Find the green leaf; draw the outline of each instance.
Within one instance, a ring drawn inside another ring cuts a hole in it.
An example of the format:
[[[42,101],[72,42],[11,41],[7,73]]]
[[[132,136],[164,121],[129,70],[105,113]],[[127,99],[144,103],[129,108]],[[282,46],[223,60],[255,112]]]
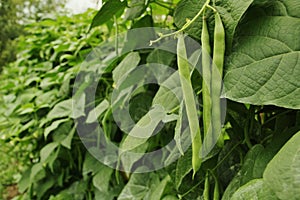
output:
[[[142,14],[145,10],[147,6],[146,2],[149,2],[145,0],[131,0],[130,4],[129,4],[127,9],[125,13],[125,20],[131,20],[141,16]]]
[[[259,105],[273,105],[295,109],[300,109],[300,83],[299,79],[300,75],[300,41],[299,37],[300,33],[300,22],[299,18],[294,17],[290,14],[290,10],[292,10],[299,5],[299,1],[288,1],[286,0],[275,8],[281,12],[277,13],[268,13],[269,7],[259,12],[253,8],[245,18],[236,35],[237,39],[235,40],[233,49],[226,62],[226,72],[224,80],[225,89],[224,90],[224,96],[232,100],[244,103]],[[272,16],[272,14],[282,14],[282,16]]]
[[[72,99],[70,99],[62,101],[55,105],[55,107],[48,113],[47,118],[50,120],[57,118],[67,117],[71,115],[72,111]]]
[[[127,175],[129,176],[127,172],[129,172],[131,171],[133,166],[134,166],[135,162],[139,161],[144,155],[144,154],[147,150],[149,146],[149,144],[150,143],[146,142],[131,150],[127,153],[128,152],[122,152],[121,156],[120,154],[120,159],[122,163],[122,166],[126,174]]]
[[[71,149],[71,144],[74,134],[76,130],[76,129],[75,125],[70,131],[68,135],[61,141],[61,145],[69,149]]]
[[[232,198],[232,196],[236,190],[251,180],[254,179],[253,176],[253,169],[255,162],[256,159],[261,153],[264,149],[262,145],[255,145],[249,150],[245,158],[245,161],[241,169],[233,179],[227,187],[223,195],[222,200],[231,200]]]
[[[217,7],[216,7],[222,18],[222,22],[223,22],[226,33],[226,47],[229,52],[231,49],[232,43],[236,29],[236,28],[242,17],[246,12],[250,6],[253,2],[253,0],[217,0],[216,3]]]
[[[187,19],[191,20],[200,10],[203,6],[206,1],[207,0],[181,0],[177,5],[174,14],[174,21],[177,27],[181,28],[182,27],[186,24],[186,19]],[[199,39],[201,34],[201,31],[202,21],[201,17],[198,17],[195,22],[188,27],[185,31],[191,36]]]
[[[159,123],[164,119],[166,114],[164,110],[161,106],[154,106],[154,108],[150,110],[147,114],[142,117],[139,121],[132,129],[121,145],[122,152],[123,151],[129,151],[134,149],[140,145],[144,143],[151,137]]]
[[[289,140],[268,164],[263,175],[263,178],[265,182],[276,194],[280,199],[299,200],[300,182],[300,132],[298,132]]]
[[[169,195],[165,196],[161,199],[164,200],[177,200],[179,199],[175,196]]]
[[[157,174],[153,173],[147,173],[143,174],[135,173],[133,174],[132,174],[128,182],[124,188],[123,189],[118,198],[118,200],[131,200],[148,199],[148,196],[153,192],[151,187],[156,187],[159,182],[159,178]]]
[[[168,66],[170,66],[175,59],[175,55],[173,53],[160,49],[155,49],[148,55],[147,59],[147,63],[157,63],[162,64]]]
[[[126,73],[127,74],[132,70],[138,65],[140,61],[140,57],[138,52],[131,52],[133,53],[129,53],[122,61],[113,71],[113,79],[116,84],[118,84],[122,79],[122,78],[126,77]],[[118,88],[118,85],[117,86]]]
[[[46,173],[44,168],[43,167],[42,163],[37,163],[33,165],[31,169],[30,177],[30,181],[31,183],[36,182],[44,178],[45,176],[46,178]]]
[[[93,178],[93,185],[100,191],[104,191],[102,192],[108,191],[108,190],[110,186],[109,184],[113,170],[113,169],[108,167],[104,165],[102,165],[98,172]]]
[[[126,6],[126,1],[114,0],[109,0],[104,4],[93,19],[91,25],[90,29],[94,27],[99,26],[105,23],[111,19],[112,19],[115,14],[116,16],[116,13],[123,12]]]
[[[27,188],[31,185],[30,178],[31,169],[30,168],[28,169],[23,173],[21,178],[19,182],[18,183],[18,189],[20,193],[21,193],[25,192]]]
[[[170,112],[174,109],[179,106],[180,102],[179,101],[183,98],[182,96],[182,92],[179,78],[179,74],[177,72],[175,73],[174,73],[166,80],[161,84],[163,86],[161,86],[156,94],[153,99],[152,105],[159,105],[163,107],[166,111],[166,112]]]
[[[229,50],[231,49],[231,44],[234,37],[235,32],[236,28],[242,17],[245,13],[253,1],[254,0],[216,0],[216,7],[221,16],[225,28],[226,34],[226,43]],[[207,0],[182,0],[177,6],[174,15],[174,20],[176,25],[181,28],[186,22],[186,19],[191,19],[197,14]],[[202,19],[201,17],[198,17],[194,23],[190,27],[186,29],[186,32],[195,38],[199,39],[201,35]],[[210,24],[213,24],[213,19],[209,18]]]
[[[83,164],[83,168],[82,173],[84,176],[88,174],[88,173],[92,173],[94,175],[99,172],[99,170],[103,168],[103,164],[94,157],[88,152],[86,152],[85,157]]]
[[[281,148],[299,129],[298,127],[294,127],[292,128],[287,130],[282,132],[283,133],[275,133],[274,136],[270,142],[266,147],[260,154],[256,159],[253,168],[253,177],[256,178],[262,178],[263,176],[263,174],[267,165],[278,152]]]
[[[40,181],[36,184],[35,185],[35,190],[37,194],[38,199],[41,199],[42,197],[47,191],[48,190],[55,185],[56,181],[54,178],[55,177],[49,177]]]
[[[47,118],[49,121],[53,119],[59,118],[68,117],[75,119],[85,115],[84,108],[85,110],[85,95],[84,93],[77,99],[71,99],[65,100],[56,104],[54,108],[48,113]]]
[[[46,139],[49,134],[50,133],[59,127],[60,124],[65,122],[69,120],[69,118],[64,118],[66,119],[62,119],[54,121],[51,125],[46,128],[44,132],[44,138]]]
[[[175,182],[175,186],[177,190],[178,190],[182,182],[182,181],[187,174],[189,174],[192,169],[192,161],[191,163],[192,157],[192,151],[190,147],[185,154],[185,155],[178,159],[176,169]]]
[[[51,142],[53,143],[50,143],[43,147],[40,151],[41,163],[44,163],[53,151],[54,151],[57,146],[58,148],[59,143],[55,142]]]
[[[157,184],[155,189],[153,189],[155,190],[151,192],[149,200],[156,200],[161,199],[164,191],[167,185],[167,184],[171,179],[172,178],[168,175],[158,184]]]
[[[87,123],[91,123],[96,122],[98,118],[104,111],[108,109],[109,105],[109,103],[105,98],[102,102],[89,112],[86,122]]]
[[[52,137],[53,141],[60,143],[66,139],[64,138],[67,138],[72,129],[73,125],[73,121],[69,120],[70,121],[67,121],[62,124],[53,132]]]
[[[133,30],[134,29],[136,28],[149,27],[153,27],[153,25],[154,23],[151,15],[146,15],[144,16],[132,25]]]
[[[263,200],[279,200],[276,196],[271,190],[264,182],[263,179],[254,179],[245,185],[240,188],[235,192],[230,200],[248,200],[252,199]]]

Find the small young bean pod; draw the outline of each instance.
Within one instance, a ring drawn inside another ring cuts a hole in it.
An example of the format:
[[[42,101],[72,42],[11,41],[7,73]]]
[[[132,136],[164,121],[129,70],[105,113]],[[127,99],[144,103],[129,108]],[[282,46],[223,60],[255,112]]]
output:
[[[210,193],[209,195],[210,191],[210,187],[209,178],[209,173],[207,172],[206,174],[204,186],[203,197],[204,200],[210,200]]]

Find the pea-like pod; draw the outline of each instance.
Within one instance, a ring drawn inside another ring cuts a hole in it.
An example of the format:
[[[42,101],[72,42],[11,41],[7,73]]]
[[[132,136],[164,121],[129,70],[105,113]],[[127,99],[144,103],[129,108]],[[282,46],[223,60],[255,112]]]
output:
[[[204,200],[211,200],[209,199],[210,195],[210,188],[209,177],[209,173],[207,172],[206,174],[204,186],[203,197]]]
[[[218,180],[215,178],[214,193],[214,195],[213,200],[220,200],[219,187]]]
[[[180,81],[183,93],[183,98],[186,109],[192,141],[192,159],[193,177],[199,169],[201,165],[200,150],[202,145],[202,141],[200,133],[200,129],[197,112],[196,103],[193,90],[190,76],[190,72],[189,65],[186,53],[186,49],[184,39],[184,37],[181,33],[178,37],[177,52],[178,72],[179,70]]]
[[[220,16],[218,12],[215,12],[215,17],[214,40],[213,58],[212,73],[212,93],[211,91],[212,99],[212,130],[213,128],[212,138],[215,142],[217,140],[219,146],[223,146],[224,141],[222,135],[221,130],[222,132],[221,115],[221,103],[220,98],[222,87],[222,80],[223,70],[225,51],[225,32],[223,24]]]
[[[205,16],[203,16],[203,21],[201,38],[202,52],[202,75],[203,79],[202,86],[203,111],[203,126],[205,142],[204,144],[209,147],[211,145],[209,141],[209,137],[211,137],[212,128],[211,115],[211,84],[211,59],[210,55],[211,53],[210,40],[209,33]]]

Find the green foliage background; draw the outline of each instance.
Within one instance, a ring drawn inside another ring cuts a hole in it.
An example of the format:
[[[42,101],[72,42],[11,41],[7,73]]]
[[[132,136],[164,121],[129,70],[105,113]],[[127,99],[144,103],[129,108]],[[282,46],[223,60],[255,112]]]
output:
[[[228,98],[226,118],[223,130],[226,139],[223,147],[215,147],[209,156],[205,158],[198,173],[192,180],[191,148],[177,161],[165,168],[151,173],[137,174],[122,173],[105,166],[89,154],[76,132],[77,120],[85,121],[87,127],[93,122],[98,121],[104,130],[107,138],[125,148],[131,148],[146,152],[162,147],[173,138],[179,142],[184,140],[176,131],[176,123],[184,117],[179,101],[170,101],[172,95],[162,88],[152,85],[143,86],[130,100],[130,114],[136,122],[149,114],[148,109],[157,102],[163,105],[175,116],[154,138],[142,141],[139,145],[118,128],[112,117],[110,101],[113,89],[124,71],[140,65],[153,62],[162,63],[177,69],[175,56],[166,52],[155,49],[144,51],[134,51],[120,57],[116,56],[104,63],[108,69],[99,79],[98,94],[94,100],[98,109],[94,111],[91,106],[80,106],[74,114],[71,101],[80,99],[84,102],[92,101],[86,95],[89,89],[89,84],[76,85],[74,81],[82,63],[90,52],[102,42],[123,31],[133,28],[158,26],[178,30],[201,9],[205,1],[192,0],[170,1],[153,1],[135,0],[129,1],[107,0],[99,11],[90,10],[83,14],[68,17],[59,15],[54,19],[49,18],[25,26],[26,35],[19,37],[17,59],[3,68],[0,78],[0,138],[6,149],[1,148],[1,184],[6,186],[17,181],[20,194],[16,199],[139,199],[243,199],[299,199],[300,141],[300,80],[300,39],[300,4],[298,0],[219,0],[213,1],[215,7],[221,15],[226,31],[226,55],[224,83],[224,96]],[[198,41],[201,35],[201,17],[185,31]],[[192,77],[194,89],[201,100],[201,77],[194,71]],[[211,13],[208,13],[209,28],[212,35],[213,19]],[[87,78],[95,73],[92,68],[82,74]],[[180,152],[180,147],[170,150],[170,161],[172,154]],[[93,112],[97,118],[84,114]],[[7,169],[9,165],[16,166],[13,170]],[[72,93],[73,89],[79,89],[76,95]],[[202,111],[200,100],[200,120]],[[109,56],[103,53],[103,57]],[[217,184],[218,190],[214,189]]]

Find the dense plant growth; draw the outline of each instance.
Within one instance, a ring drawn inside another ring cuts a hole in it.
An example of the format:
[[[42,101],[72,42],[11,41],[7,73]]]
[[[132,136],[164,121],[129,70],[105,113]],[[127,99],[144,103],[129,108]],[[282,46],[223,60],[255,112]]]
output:
[[[10,151],[15,159],[2,162],[17,164],[23,178],[16,177],[20,194],[16,199],[131,199],[206,199],[271,199],[299,199],[300,182],[300,89],[300,2],[296,0],[211,0],[152,1],[136,0],[128,1],[107,0],[98,12],[90,11],[80,15],[43,20],[26,27],[27,35],[19,39],[19,50],[17,61],[4,68],[0,80],[0,124],[1,142],[12,145]],[[178,40],[150,29],[143,35],[126,36],[126,40],[121,33],[126,30],[153,26],[177,30],[169,35],[178,37]],[[118,163],[110,163],[111,159],[105,160],[105,166],[95,154],[110,141],[124,151],[115,153],[113,149],[104,152],[112,158],[119,158]],[[126,157],[126,152],[148,153],[168,145],[174,139],[173,148],[167,148],[157,160],[148,160],[142,156]],[[156,83],[146,84],[151,73],[162,74],[166,84],[179,89],[176,97],[174,92]],[[217,141],[210,153],[202,158],[197,155],[203,139]],[[181,33],[186,33],[202,45],[202,52],[189,48],[190,40]],[[138,49],[136,41],[141,38],[152,40],[152,48]],[[175,53],[156,48],[160,42],[171,44],[175,41]],[[127,106],[132,120],[122,117],[124,113],[116,116],[116,108]],[[142,126],[149,123],[149,118],[153,119],[147,129],[147,138],[136,138],[132,136],[143,131]],[[226,114],[221,112],[220,103],[224,101],[227,97]],[[164,163],[165,167],[153,171],[149,170],[158,163]],[[225,117],[223,127],[210,126],[221,122],[221,113]],[[146,66],[150,73],[142,74],[138,66]],[[154,71],[164,64],[173,70]],[[144,82],[134,89],[130,84],[139,81]],[[124,45],[115,41],[113,37],[124,39]],[[211,62],[216,65],[218,71],[210,67]],[[98,123],[104,134],[95,128]],[[223,77],[223,90],[219,76]],[[196,67],[192,68],[189,63],[195,63]],[[149,164],[141,167],[140,162]],[[148,173],[130,173],[144,171]]]

